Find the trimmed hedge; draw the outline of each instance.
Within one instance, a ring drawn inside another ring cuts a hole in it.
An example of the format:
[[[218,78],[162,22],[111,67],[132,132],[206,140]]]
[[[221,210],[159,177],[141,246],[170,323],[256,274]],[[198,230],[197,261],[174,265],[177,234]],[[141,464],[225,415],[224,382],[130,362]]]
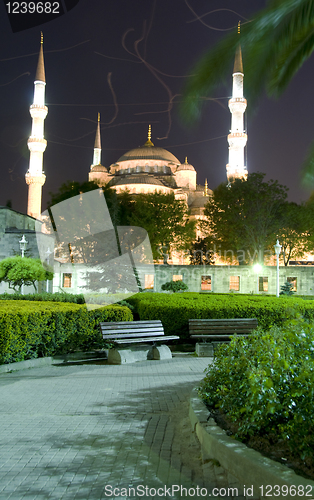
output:
[[[131,312],[127,307],[117,306],[108,306],[90,311],[83,305],[64,303],[17,301],[0,301],[0,364],[20,361],[40,357],[72,352],[76,350],[89,350],[103,347],[104,343],[98,327],[99,322],[114,321],[132,321],[133,317]]]
[[[298,313],[310,320],[314,320],[314,301],[305,301],[299,297],[281,297],[227,294],[204,294],[191,292],[174,294],[154,293],[155,294],[139,293],[127,299],[135,308],[135,314],[142,320],[149,320],[158,319],[162,321],[166,335],[178,335],[182,338],[188,338],[188,319],[211,318],[257,318],[259,326],[267,330],[274,325],[281,326],[286,319]]]
[[[7,293],[0,294],[0,300],[12,300],[41,301],[64,302],[83,304],[85,303],[85,299],[83,294],[72,294],[63,292],[55,293],[41,292],[43,293],[36,293],[23,295],[16,293],[11,294]]]

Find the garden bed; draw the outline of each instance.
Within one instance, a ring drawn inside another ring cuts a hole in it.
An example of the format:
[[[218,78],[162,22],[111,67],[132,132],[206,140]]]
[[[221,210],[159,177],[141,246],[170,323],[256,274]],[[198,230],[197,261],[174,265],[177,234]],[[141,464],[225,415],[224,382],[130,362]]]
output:
[[[278,440],[276,435],[266,434],[262,436],[251,436],[248,438],[241,441],[247,446],[259,452],[264,456],[282,464],[292,469],[297,474],[310,479],[314,480],[314,462],[313,458],[309,458],[303,460],[299,457],[294,457],[287,443],[283,440]],[[218,410],[216,412],[209,409],[211,416],[220,428],[226,431],[226,435],[233,437],[239,431],[239,426],[237,423],[233,422],[224,414]]]

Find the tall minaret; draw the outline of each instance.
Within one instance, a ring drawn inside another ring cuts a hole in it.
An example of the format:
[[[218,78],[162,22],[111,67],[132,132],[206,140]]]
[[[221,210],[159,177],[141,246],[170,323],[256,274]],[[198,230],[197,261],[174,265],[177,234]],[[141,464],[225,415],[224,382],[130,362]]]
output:
[[[48,109],[45,105],[45,88],[46,84],[45,75],[43,51],[43,35],[41,32],[41,42],[38,62],[34,85],[34,98],[33,103],[30,107],[30,114],[32,118],[32,128],[31,135],[28,140],[28,147],[30,151],[30,157],[29,168],[25,176],[28,187],[28,201],[27,214],[35,218],[39,218],[41,211],[42,187],[45,182],[46,178],[43,172],[43,154],[46,148],[47,142],[44,138],[44,120],[48,114]]]
[[[94,148],[94,153],[92,166],[97,165],[101,165],[101,144],[100,125],[100,113],[98,113],[98,120],[96,132]]]
[[[229,161],[226,166],[228,182],[229,182],[236,178],[247,178],[247,169],[244,163],[244,151],[247,141],[247,135],[244,130],[244,113],[246,109],[247,103],[246,99],[243,96],[243,76],[244,78],[242,59],[241,47],[239,43],[236,53],[233,74],[233,82],[232,97],[229,101],[229,108],[232,116],[231,121],[231,128],[229,136],[228,134],[229,152]],[[238,28],[238,32],[240,32],[240,25]]]

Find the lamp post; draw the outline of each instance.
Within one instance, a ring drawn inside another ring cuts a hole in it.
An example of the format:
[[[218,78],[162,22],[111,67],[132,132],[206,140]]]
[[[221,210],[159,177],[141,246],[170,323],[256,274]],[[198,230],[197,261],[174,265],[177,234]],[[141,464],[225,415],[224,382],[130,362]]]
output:
[[[27,243],[28,243],[26,239],[24,233],[21,240],[19,240],[19,241],[21,253],[22,258],[24,258],[24,253],[26,249]],[[21,289],[21,293],[23,296],[24,292],[23,287],[23,283],[22,282]]]
[[[48,248],[46,252],[45,252],[47,257],[46,258],[47,265],[49,266],[49,261],[50,255],[54,252],[50,251],[50,248]],[[49,288],[49,281],[47,278],[46,283],[46,291],[48,294]]]
[[[281,247],[283,247],[279,244],[279,240],[277,239],[275,246],[274,244],[275,253],[277,258],[277,262],[276,279],[276,296],[279,297],[279,255],[281,251]]]
[[[262,269],[262,266],[258,263],[256,264],[255,264],[253,268],[256,273],[257,279],[257,295],[259,292],[259,279],[258,281],[259,274]]]

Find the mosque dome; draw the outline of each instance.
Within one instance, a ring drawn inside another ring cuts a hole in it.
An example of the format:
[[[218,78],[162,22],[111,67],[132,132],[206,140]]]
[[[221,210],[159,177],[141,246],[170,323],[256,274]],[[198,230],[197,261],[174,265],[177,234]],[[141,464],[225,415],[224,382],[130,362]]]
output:
[[[131,150],[127,152],[120,157],[117,162],[119,164],[120,162],[127,161],[127,162],[137,160],[155,160],[177,164],[180,164],[180,161],[170,152],[160,147],[154,145],[151,140],[151,126],[149,126],[148,139],[144,145],[140,147]]]
[[[177,164],[180,164],[180,161],[170,152],[160,147],[153,146],[149,147],[144,146],[133,149],[121,156],[117,162],[118,163],[125,161],[142,160],[156,160],[165,161]]]

